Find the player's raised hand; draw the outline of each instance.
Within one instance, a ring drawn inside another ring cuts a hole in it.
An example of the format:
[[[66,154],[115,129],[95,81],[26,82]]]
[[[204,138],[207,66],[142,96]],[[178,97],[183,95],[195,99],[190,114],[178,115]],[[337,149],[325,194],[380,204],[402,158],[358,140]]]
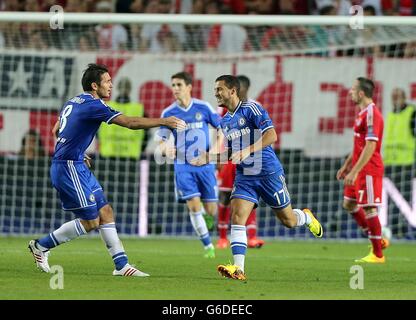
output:
[[[172,116],[171,117],[165,118],[165,125],[173,129],[182,130],[184,130],[186,127],[186,123],[182,120],[176,117]]]

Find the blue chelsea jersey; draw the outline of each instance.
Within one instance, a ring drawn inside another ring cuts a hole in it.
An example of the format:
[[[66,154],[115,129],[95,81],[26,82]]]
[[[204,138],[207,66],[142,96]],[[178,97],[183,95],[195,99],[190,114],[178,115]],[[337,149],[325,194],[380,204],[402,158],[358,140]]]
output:
[[[274,129],[273,123],[265,109],[259,104],[252,100],[247,101],[240,101],[234,113],[227,112],[221,121],[221,127],[228,144],[228,148],[232,148],[232,153],[239,151],[253,144],[262,137],[262,134],[269,129]],[[260,176],[269,175],[273,173],[283,174],[283,168],[271,145],[251,155],[241,163],[237,165],[237,178],[251,179]]]
[[[209,124],[216,129],[220,128],[220,116],[208,102],[193,98],[187,108],[182,107],[175,102],[165,109],[160,117],[165,118],[173,116],[186,121],[186,129],[181,131],[174,129],[170,129],[162,125],[157,133],[161,139],[166,140],[173,134],[177,153],[174,165],[176,172],[186,171],[189,172],[197,172],[208,168],[214,170],[214,164],[208,164],[200,167],[191,165],[189,161],[200,155],[202,151],[209,152],[210,144],[210,135]]]
[[[83,93],[71,99],[62,107],[59,118],[59,126],[58,137],[53,158],[53,160],[67,160],[82,161],[86,150],[91,143],[102,122],[111,123],[112,120],[121,113],[112,109],[108,106],[100,99],[94,98],[91,94]]]

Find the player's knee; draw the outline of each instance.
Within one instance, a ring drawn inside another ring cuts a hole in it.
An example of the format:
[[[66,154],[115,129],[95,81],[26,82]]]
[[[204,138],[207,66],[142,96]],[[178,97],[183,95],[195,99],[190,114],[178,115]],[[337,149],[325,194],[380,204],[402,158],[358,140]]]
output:
[[[114,215],[113,210],[111,206],[107,204],[99,210],[100,222],[102,224],[106,224],[114,222]]]
[[[233,211],[235,212],[231,212],[231,223],[234,224],[241,225],[245,225],[248,217],[248,215],[243,214],[237,211]]]
[[[217,204],[215,203],[205,203],[204,206],[205,212],[210,215],[213,216],[215,216],[217,212]]]

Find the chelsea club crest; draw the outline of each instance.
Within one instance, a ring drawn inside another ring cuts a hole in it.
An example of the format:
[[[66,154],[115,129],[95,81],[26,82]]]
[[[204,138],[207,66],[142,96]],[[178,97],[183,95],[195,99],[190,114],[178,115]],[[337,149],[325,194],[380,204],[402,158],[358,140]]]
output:
[[[238,122],[240,127],[244,126],[246,122],[247,121],[243,118],[239,118]]]
[[[198,121],[201,121],[202,119],[202,114],[199,112],[198,111],[195,115],[195,119]]]

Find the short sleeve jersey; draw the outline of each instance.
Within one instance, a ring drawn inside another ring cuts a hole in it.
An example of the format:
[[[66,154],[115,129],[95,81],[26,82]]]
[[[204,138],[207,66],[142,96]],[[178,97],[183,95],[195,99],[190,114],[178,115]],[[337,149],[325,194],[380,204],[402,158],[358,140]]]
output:
[[[384,167],[381,154],[381,149],[383,134],[384,123],[382,115],[378,108],[372,103],[362,110],[361,110],[355,120],[353,131],[354,131],[354,142],[352,162],[353,166],[357,162],[365,146],[367,140],[376,141],[376,148],[372,156],[368,162],[363,168],[360,174],[364,174],[376,176],[383,176],[384,171]]]
[[[174,167],[177,173],[182,171],[193,172],[197,172],[208,168],[214,170],[214,164],[208,164],[200,167],[189,164],[191,160],[197,157],[203,152],[208,152],[210,147],[210,138],[209,125],[216,129],[220,128],[220,116],[208,102],[193,98],[189,106],[185,108],[179,105],[175,102],[165,109],[160,117],[165,118],[174,116],[186,122],[186,129],[181,131],[161,126],[157,133],[162,140],[167,140],[172,133],[173,135],[177,152]]]
[[[110,124],[113,119],[121,113],[112,109],[101,100],[95,98],[90,94],[84,93],[71,99],[62,107],[59,118],[59,126],[58,137],[53,158],[53,160],[67,160],[82,161],[86,150],[90,145],[102,122]]]
[[[233,113],[227,112],[221,120],[221,127],[228,143],[228,148],[232,148],[232,153],[239,151],[253,144],[262,137],[263,133],[269,130],[274,130],[274,125],[266,110],[258,103],[252,100],[242,102],[241,100]],[[283,168],[271,145],[270,145],[253,154],[241,163],[237,165],[237,178],[255,179],[259,176],[269,175],[274,173],[283,174]]]

